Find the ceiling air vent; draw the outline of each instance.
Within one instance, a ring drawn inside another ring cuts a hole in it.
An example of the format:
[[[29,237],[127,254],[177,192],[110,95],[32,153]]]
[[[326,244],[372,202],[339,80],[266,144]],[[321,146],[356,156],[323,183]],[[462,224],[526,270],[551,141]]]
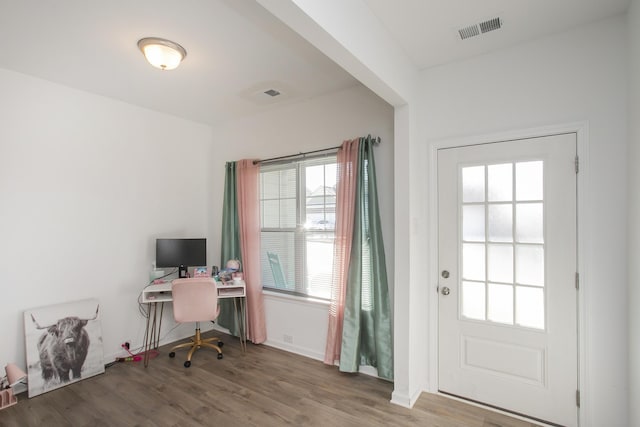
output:
[[[268,90],[263,92],[263,93],[272,97],[276,97],[276,96],[280,95],[280,92],[274,89],[270,89]]]
[[[483,34],[488,32],[491,31],[496,30],[501,28],[501,22],[500,18],[495,18],[479,23],[480,29]]]
[[[474,24],[458,30],[458,33],[461,39],[464,40],[473,37],[495,30],[500,29],[502,25],[502,20],[498,17],[496,17],[477,24]]]
[[[474,24],[474,25],[458,30],[460,36],[462,40],[479,35],[479,33],[478,26]]]

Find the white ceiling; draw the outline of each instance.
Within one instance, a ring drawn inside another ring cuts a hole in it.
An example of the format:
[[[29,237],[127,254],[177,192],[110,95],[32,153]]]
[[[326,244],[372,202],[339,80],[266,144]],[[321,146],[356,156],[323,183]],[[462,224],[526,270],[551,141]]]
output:
[[[4,53],[0,57],[0,67],[17,71],[69,86],[203,123],[213,123],[263,110],[276,101],[280,104],[312,97],[358,84],[353,78],[252,0],[100,0],[0,0],[0,36]],[[187,51],[186,58],[177,70],[163,71],[150,67],[137,47],[138,39],[149,36],[161,37],[180,43]],[[284,94],[275,99],[261,93],[272,87]]]
[[[363,0],[370,8],[417,67],[421,69],[474,56],[491,51],[512,46],[598,20],[625,12],[630,0],[392,0]],[[500,17],[503,25],[501,29],[462,41],[457,30],[495,17]]]
[[[0,0],[0,38],[3,46],[0,67],[195,121],[211,124],[357,85],[357,81],[252,0],[184,0],[180,1],[128,0],[91,1],[83,0]],[[393,38],[418,68],[425,68],[517,44],[592,21],[624,12],[630,0],[364,0]],[[164,37],[181,44],[187,51],[187,58],[177,70],[164,72],[153,68],[145,62],[136,45],[138,39],[150,36]],[[458,39],[456,29],[499,15],[504,24],[503,29],[464,41]],[[271,99],[261,93],[273,87],[284,94]]]

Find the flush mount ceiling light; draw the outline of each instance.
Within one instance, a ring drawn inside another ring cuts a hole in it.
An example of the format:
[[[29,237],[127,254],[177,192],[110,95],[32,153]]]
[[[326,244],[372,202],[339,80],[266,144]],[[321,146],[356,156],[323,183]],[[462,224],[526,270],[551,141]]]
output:
[[[186,56],[186,50],[178,44],[165,39],[153,37],[140,39],[138,42],[138,46],[145,56],[148,62],[153,66],[162,70],[171,70],[177,68],[181,62]]]

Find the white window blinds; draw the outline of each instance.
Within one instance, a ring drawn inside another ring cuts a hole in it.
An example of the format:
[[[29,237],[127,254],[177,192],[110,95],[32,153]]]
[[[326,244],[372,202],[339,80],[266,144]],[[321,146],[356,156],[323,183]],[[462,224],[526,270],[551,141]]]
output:
[[[278,164],[262,165],[260,173],[261,251],[262,282],[264,288],[277,291],[323,299],[330,298],[333,263],[333,254],[335,235],[336,177],[337,168],[335,154],[322,157]]]

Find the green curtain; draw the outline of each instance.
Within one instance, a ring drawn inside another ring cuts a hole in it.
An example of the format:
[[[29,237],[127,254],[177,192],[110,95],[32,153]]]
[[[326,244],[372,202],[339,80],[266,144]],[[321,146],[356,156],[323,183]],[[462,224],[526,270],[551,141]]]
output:
[[[227,261],[231,259],[239,259],[242,263],[241,256],[239,229],[239,224],[237,198],[236,162],[227,162],[225,169],[225,181],[223,207],[222,227],[221,238],[221,256],[220,269],[225,268]],[[239,329],[236,323],[233,299],[219,299],[220,310],[220,314],[217,321],[219,325],[228,329],[232,335],[239,336]]]
[[[391,316],[385,256],[378,205],[375,163],[373,153],[374,140],[370,137],[360,138],[357,171],[356,200],[353,241],[347,283],[341,353],[339,367],[343,372],[357,372],[360,365],[369,365],[377,368],[379,377],[393,380],[393,350]]]

